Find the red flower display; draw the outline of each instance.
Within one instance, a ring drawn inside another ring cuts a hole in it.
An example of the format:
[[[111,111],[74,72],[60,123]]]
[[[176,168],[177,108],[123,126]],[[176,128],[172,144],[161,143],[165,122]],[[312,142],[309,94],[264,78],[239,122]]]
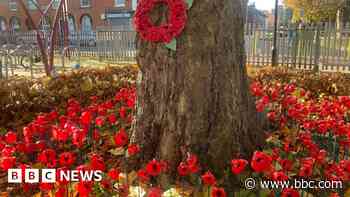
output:
[[[203,175],[201,177],[203,181],[203,182],[205,185],[209,185],[212,186],[216,184],[216,179],[214,175],[209,171],[207,172]]]
[[[16,158],[14,157],[3,157],[1,162],[0,163],[1,168],[5,171],[6,171],[14,166],[16,162]]]
[[[59,158],[59,162],[61,166],[66,166],[68,167],[74,164],[76,158],[75,157],[73,153],[67,152],[65,152],[61,154]]]
[[[142,169],[140,169],[137,173],[138,177],[141,182],[147,182],[151,179],[150,178],[146,170]]]
[[[244,170],[248,163],[249,162],[243,159],[235,159],[231,161],[231,169],[232,173],[237,175],[238,174],[239,174]]]
[[[158,187],[154,187],[149,189],[147,197],[161,197],[162,195],[162,190]]]
[[[120,129],[118,133],[115,134],[114,139],[116,146],[119,147],[125,146],[128,142],[128,135],[123,128],[121,129]]]
[[[136,144],[130,144],[128,147],[128,152],[129,156],[131,156],[135,155],[140,152],[140,147]]]
[[[15,133],[11,131],[9,132],[5,135],[5,139],[6,143],[11,144],[12,144],[16,143],[17,139],[17,137],[16,133]]]
[[[56,152],[52,149],[47,149],[45,150],[39,154],[38,159],[38,161],[47,166],[48,167],[54,167],[56,164]]]
[[[76,186],[76,189],[81,197],[88,197],[92,191],[93,190],[92,185],[93,187],[93,182],[84,182],[83,181],[79,182]]]
[[[113,180],[118,180],[119,179],[120,171],[114,168],[112,169],[110,169],[109,173],[108,171],[108,176]]]
[[[286,189],[284,189],[281,194],[281,197],[300,197],[300,196],[299,192],[294,189],[288,188]]]
[[[95,154],[93,154],[90,159],[91,161],[91,168],[94,170],[99,170],[104,171],[106,168],[103,158],[99,155]]]
[[[142,0],[138,2],[138,6],[135,13],[134,18],[134,25],[136,30],[140,35],[142,39],[153,42],[161,42],[168,43],[182,32],[185,26],[187,19],[187,15],[186,11],[187,7],[186,3],[182,0]],[[154,9],[157,4],[167,4],[169,12],[168,17],[168,23],[157,26],[154,25],[149,16],[150,12]]]
[[[190,173],[188,165],[184,162],[181,162],[178,167],[177,170],[180,176],[186,176]]]
[[[220,188],[214,187],[211,192],[211,197],[225,197],[227,196],[225,190],[222,188]]]
[[[162,167],[160,163],[161,162],[156,161],[158,160],[153,159],[153,160],[149,162],[146,166],[146,170],[149,175],[153,176],[157,176],[161,173],[162,169]]]
[[[251,167],[252,167],[254,171],[258,172],[262,172],[267,170],[270,169],[272,162],[272,157],[263,152],[257,151],[255,151],[251,163]]]

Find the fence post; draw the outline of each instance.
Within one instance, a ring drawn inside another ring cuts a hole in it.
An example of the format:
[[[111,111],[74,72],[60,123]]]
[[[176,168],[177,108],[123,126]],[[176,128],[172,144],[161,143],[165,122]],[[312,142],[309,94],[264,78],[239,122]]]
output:
[[[8,62],[9,64],[8,57],[6,54],[5,59],[5,66],[6,76],[5,74],[7,80],[9,77]]]
[[[317,72],[319,71],[319,67],[320,51],[321,46],[320,41],[320,29],[318,24],[316,27],[315,44],[315,58],[313,72]]]
[[[0,79],[4,78],[3,77],[2,68],[3,66],[2,61],[3,63],[2,58],[0,55]]]
[[[34,60],[33,62],[33,57],[31,54],[30,59],[30,71],[31,79],[35,78],[34,77],[33,70],[33,64]]]
[[[96,30],[96,44],[98,60],[101,62],[102,61],[102,57],[101,52],[102,54],[101,45],[101,40],[100,36],[101,36],[100,30]]]
[[[81,37],[82,31],[78,32],[77,31],[77,35],[78,47],[77,45],[78,49],[78,63],[80,67],[81,65]]]
[[[292,63],[294,70],[296,67],[297,59],[298,55],[299,41],[299,33],[298,29],[299,31],[298,25],[296,25],[295,32],[295,39],[293,45],[293,55],[292,53],[293,63]]]

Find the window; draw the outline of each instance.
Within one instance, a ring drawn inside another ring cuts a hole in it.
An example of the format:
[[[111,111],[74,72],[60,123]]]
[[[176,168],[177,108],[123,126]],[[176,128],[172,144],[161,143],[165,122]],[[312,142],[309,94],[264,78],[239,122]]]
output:
[[[4,17],[0,17],[0,33],[2,31],[6,31],[6,25],[5,18]]]
[[[80,6],[83,8],[87,7],[91,7],[91,0],[80,0]]]
[[[84,32],[92,32],[92,18],[88,15],[84,15],[83,17],[82,15],[81,22],[81,31]]]
[[[60,1],[58,0],[54,0],[53,4],[52,5],[53,10],[54,9],[58,9]]]
[[[20,30],[20,20],[16,17],[12,17],[10,20],[10,26],[11,30],[16,31]]]
[[[125,7],[125,0],[115,0],[115,6],[118,7]]]
[[[74,16],[70,15],[69,14],[68,21],[68,28],[70,33],[74,33],[76,31],[75,26],[75,21]]]
[[[17,11],[17,2],[13,0],[11,1],[9,1],[9,9],[12,11]]]
[[[37,0],[27,0],[28,9],[31,10],[36,10],[37,8],[38,3]]]

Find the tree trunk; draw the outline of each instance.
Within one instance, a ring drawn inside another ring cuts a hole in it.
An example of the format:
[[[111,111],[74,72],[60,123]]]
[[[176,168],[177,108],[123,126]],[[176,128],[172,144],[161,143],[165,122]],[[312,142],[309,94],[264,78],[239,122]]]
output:
[[[143,148],[143,162],[154,158],[166,160],[169,164],[171,169],[175,170],[179,162],[185,158],[185,152],[191,152],[198,155],[202,163],[203,170],[211,169],[219,177],[229,166],[229,161],[239,153],[243,156],[248,156],[264,142],[254,103],[249,93],[245,64],[244,39],[244,7],[241,0],[207,0],[203,1],[195,0],[192,7],[188,12],[188,19],[185,30],[177,40],[177,51],[173,52],[165,48],[163,43],[156,44],[138,40],[138,56],[137,60],[141,70],[137,92],[137,121],[133,137]],[[157,24],[165,20],[166,10],[160,5],[152,15]]]

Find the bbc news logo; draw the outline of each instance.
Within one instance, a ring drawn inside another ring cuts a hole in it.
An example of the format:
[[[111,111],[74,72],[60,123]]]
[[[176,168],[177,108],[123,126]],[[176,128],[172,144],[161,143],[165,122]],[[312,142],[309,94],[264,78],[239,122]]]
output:
[[[98,182],[102,180],[103,171],[98,170],[94,171],[90,170],[91,171],[74,170],[60,171],[56,171],[56,169],[24,169],[26,170],[18,169],[8,169],[8,183],[22,183],[24,180],[24,183],[40,183],[38,182],[47,183],[55,183],[57,179],[60,181],[76,182],[83,181],[91,181]]]

